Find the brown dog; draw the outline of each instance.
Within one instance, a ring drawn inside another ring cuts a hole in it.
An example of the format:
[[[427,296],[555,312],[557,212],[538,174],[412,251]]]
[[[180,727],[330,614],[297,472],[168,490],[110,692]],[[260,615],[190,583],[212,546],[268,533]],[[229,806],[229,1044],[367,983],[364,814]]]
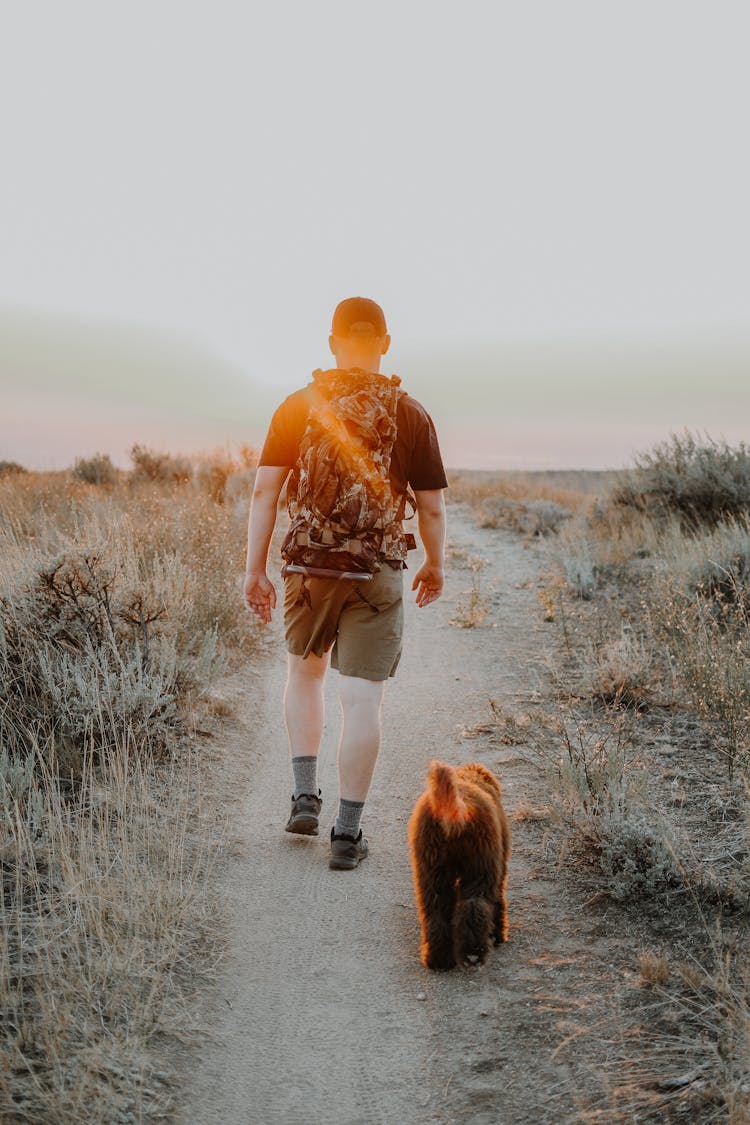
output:
[[[501,801],[501,787],[494,774],[478,762],[455,767],[436,761],[430,762],[426,790],[418,799],[409,823],[409,845],[422,934],[421,961],[427,968],[444,971],[458,964],[485,963],[492,939],[495,944],[507,940],[506,899],[507,866],[510,853],[510,831]]]

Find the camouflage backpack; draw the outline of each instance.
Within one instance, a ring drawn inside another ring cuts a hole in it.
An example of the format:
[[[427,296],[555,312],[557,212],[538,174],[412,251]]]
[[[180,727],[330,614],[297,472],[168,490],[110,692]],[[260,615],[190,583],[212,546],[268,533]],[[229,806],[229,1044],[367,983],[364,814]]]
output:
[[[407,499],[416,506],[408,491],[397,501],[391,487],[389,472],[395,438],[398,402],[404,394],[398,376],[387,376],[357,368],[314,371],[311,387],[312,403],[299,451],[299,457],[289,481],[287,495],[290,526],[280,551],[287,563],[342,571],[377,572],[385,558],[404,560],[415,539],[403,533],[402,523]]]

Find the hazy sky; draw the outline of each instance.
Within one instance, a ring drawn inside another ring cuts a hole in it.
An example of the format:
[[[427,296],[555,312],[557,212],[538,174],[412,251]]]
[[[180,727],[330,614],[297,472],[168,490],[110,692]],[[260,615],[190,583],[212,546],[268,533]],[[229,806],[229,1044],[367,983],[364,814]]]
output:
[[[749,10],[744,3],[641,2],[411,3],[171,3],[104,3],[5,4],[0,37],[0,377],[3,386],[0,455],[47,466],[105,445],[119,461],[134,439],[176,446],[260,437],[272,403],[329,362],[326,341],[333,306],[345,295],[370,295],[384,307],[394,342],[382,370],[397,371],[434,414],[451,464],[620,464],[632,448],[686,425],[704,425],[733,438],[750,438],[750,240],[747,142]]]

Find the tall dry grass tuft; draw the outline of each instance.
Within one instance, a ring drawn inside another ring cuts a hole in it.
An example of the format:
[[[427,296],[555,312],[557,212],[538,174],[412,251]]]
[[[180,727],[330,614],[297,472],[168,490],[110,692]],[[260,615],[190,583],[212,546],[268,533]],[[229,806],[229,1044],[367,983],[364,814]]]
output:
[[[708,723],[717,724],[725,740],[716,747],[724,755],[731,780],[737,765],[745,775],[750,769],[750,640],[744,603],[726,603],[721,616],[716,616],[698,594],[691,596],[674,587],[671,581],[664,580],[660,597],[656,597],[650,608],[656,636],[661,640],[674,664],[678,679],[690,703]]]
[[[241,445],[236,455],[227,449],[204,454],[198,457],[194,474],[194,481],[197,487],[204,492],[217,504],[222,504],[236,500],[236,492],[228,488],[229,481],[233,478],[254,476],[253,470],[257,463],[259,453],[249,445]]]

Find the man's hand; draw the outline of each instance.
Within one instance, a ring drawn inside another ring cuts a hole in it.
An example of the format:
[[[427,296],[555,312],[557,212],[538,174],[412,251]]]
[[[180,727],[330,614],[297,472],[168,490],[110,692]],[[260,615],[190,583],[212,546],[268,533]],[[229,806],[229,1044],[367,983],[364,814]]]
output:
[[[273,585],[265,573],[257,573],[249,572],[245,574],[244,593],[245,602],[250,610],[265,624],[270,623],[273,610],[276,606],[276,592]]]
[[[417,590],[416,603],[418,607],[423,607],[438,599],[442,593],[444,581],[444,574],[442,566],[436,566],[425,561],[415,574],[412,585],[412,590]]]

